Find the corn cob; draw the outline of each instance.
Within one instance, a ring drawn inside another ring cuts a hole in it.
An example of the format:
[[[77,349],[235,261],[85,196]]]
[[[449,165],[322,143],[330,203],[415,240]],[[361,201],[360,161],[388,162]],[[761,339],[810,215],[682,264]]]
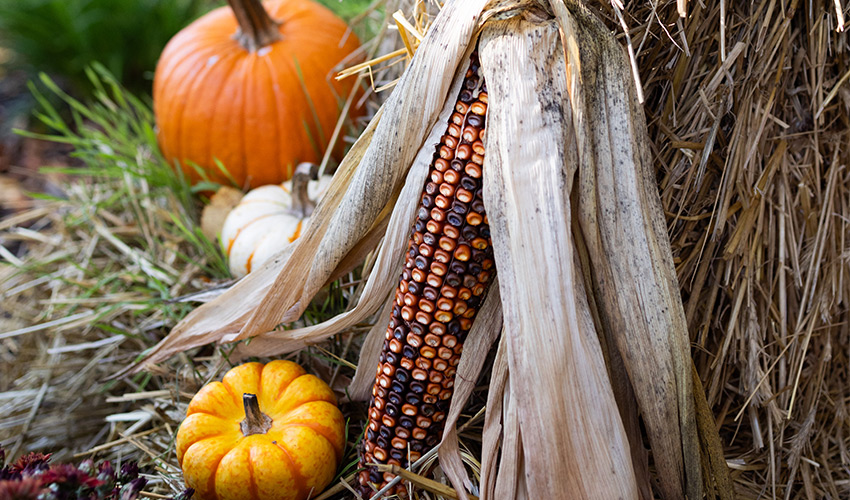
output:
[[[368,422],[360,454],[360,467],[365,467],[358,476],[362,494],[368,498],[374,487],[380,488],[395,477],[390,473],[381,473],[367,465],[375,462],[406,467],[439,442],[453,390],[454,378],[465,338],[495,272],[489,229],[482,199],[482,172],[487,95],[485,84],[479,79],[477,54],[473,53],[452,115],[434,155],[420,201],[379,362],[368,415]],[[404,496],[404,486],[399,484],[391,493]]]

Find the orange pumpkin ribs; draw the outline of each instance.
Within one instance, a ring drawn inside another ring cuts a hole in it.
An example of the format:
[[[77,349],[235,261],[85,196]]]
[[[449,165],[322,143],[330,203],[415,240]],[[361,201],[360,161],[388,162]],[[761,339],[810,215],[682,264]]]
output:
[[[479,77],[477,54],[473,53],[455,108],[435,153],[421,197],[380,358],[368,414],[368,422],[361,450],[359,481],[361,492],[366,498],[395,477],[390,473],[381,473],[369,464],[393,464],[406,467],[439,442],[453,392],[454,379],[464,341],[495,273],[494,260],[482,195],[482,173],[487,96],[486,87]],[[404,495],[404,486],[400,484],[389,493]]]

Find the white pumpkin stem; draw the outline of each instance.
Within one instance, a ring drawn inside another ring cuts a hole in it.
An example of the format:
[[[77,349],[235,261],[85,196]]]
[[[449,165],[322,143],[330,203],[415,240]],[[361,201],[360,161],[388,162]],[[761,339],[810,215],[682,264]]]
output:
[[[257,396],[255,394],[243,393],[243,402],[246,418],[240,424],[240,429],[245,437],[255,434],[265,434],[271,427],[273,420],[260,410]]]
[[[279,30],[279,23],[272,19],[259,0],[228,0],[229,5],[233,11],[239,25],[239,29],[234,37],[247,51],[254,52],[281,39],[282,37]]]
[[[311,215],[317,203],[310,199],[308,190],[309,182],[313,179],[317,172],[317,165],[305,162],[298,165],[295,170],[291,181],[292,199],[291,213],[300,218],[304,218]]]

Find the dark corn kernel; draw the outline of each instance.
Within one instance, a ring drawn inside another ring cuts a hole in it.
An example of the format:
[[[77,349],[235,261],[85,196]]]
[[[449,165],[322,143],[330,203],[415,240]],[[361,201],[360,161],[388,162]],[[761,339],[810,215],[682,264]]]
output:
[[[484,148],[483,129],[487,107],[487,96],[477,75],[477,54],[473,54],[467,75],[441,143],[437,146],[417,212],[381,356],[372,393],[367,431],[362,442],[360,466],[376,462],[406,467],[439,442],[453,392],[454,378],[465,338],[494,274],[492,250],[482,196],[481,182]],[[362,496],[367,497],[394,478],[391,473],[380,474],[368,467],[357,476]],[[406,488],[400,484],[386,493],[406,497]]]

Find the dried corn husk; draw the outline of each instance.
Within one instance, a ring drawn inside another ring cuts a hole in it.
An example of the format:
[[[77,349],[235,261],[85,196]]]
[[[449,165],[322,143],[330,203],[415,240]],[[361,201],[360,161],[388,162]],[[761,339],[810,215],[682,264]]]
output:
[[[496,495],[496,479],[498,475],[499,459],[499,448],[502,450],[502,463],[518,463],[516,448],[503,444],[506,440],[519,437],[517,432],[511,432],[507,425],[507,419],[503,414],[503,408],[510,407],[516,413],[516,407],[508,404],[510,394],[509,390],[506,336],[501,336],[491,372],[490,383],[487,400],[484,427],[482,435],[482,457],[480,490],[483,498],[500,498]],[[456,483],[463,481],[452,480]],[[511,477],[511,473],[504,476]]]
[[[347,395],[352,401],[368,401],[375,378],[374,370],[370,370],[378,365],[382,345],[385,338],[386,328],[394,303],[394,297],[390,296],[386,301],[384,307],[370,330],[367,334],[362,344],[356,372],[348,388]]]
[[[628,440],[618,411],[582,283],[572,235],[569,195],[577,161],[566,84],[566,67],[557,26],[552,20],[536,24],[515,18],[507,21],[489,23],[480,40],[483,77],[488,83],[489,97],[484,191],[503,301],[511,390],[516,393],[519,419],[528,498],[556,498],[566,490],[580,498],[638,498],[638,489],[631,462]],[[553,464],[562,464],[556,474],[552,472]]]
[[[462,484],[464,488],[456,488],[461,500],[467,500],[466,491],[471,484],[466,476],[460,453],[457,424],[460,415],[477,382],[490,348],[502,332],[503,317],[501,307],[501,299],[498,288],[498,279],[495,279],[479,313],[479,319],[474,322],[464,346],[464,353],[458,366],[454,388],[454,393],[445,425],[445,429],[439,453],[441,468],[454,485]]]
[[[700,498],[700,450],[697,439],[687,332],[646,145],[645,124],[622,47],[575,1],[448,1],[420,46],[410,66],[381,113],[345,159],[326,198],[291,254],[281,254],[265,268],[185,319],[146,359],[153,362],[185,349],[213,341],[253,339],[239,348],[238,355],[269,355],[295,350],[367,319],[383,307],[399,273],[401,257],[432,149],[451,103],[458,65],[476,44],[479,29],[482,71],[490,92],[485,166],[485,198],[500,277],[501,307],[488,307],[493,330],[504,313],[504,330],[484,432],[484,446],[492,452],[482,468],[482,498],[558,498],[566,491],[576,498],[649,498],[649,473],[635,416],[640,412],[647,429],[663,498]],[[351,310],[322,324],[286,331],[273,331],[277,324],[296,321],[317,290],[376,248],[378,256],[359,300]],[[358,371],[356,396],[363,396],[384,328],[380,321],[369,335]],[[446,470],[460,496],[467,497],[454,434],[450,428],[444,440]],[[715,476],[725,473],[717,440],[702,439]],[[484,361],[488,344],[484,338],[477,349],[465,351],[461,363],[474,368]],[[462,409],[464,391],[459,390],[451,412]],[[699,429],[711,433],[710,415]],[[500,447],[502,460],[497,464],[492,459]]]
[[[598,20],[577,6],[569,10],[556,1],[553,6],[562,26],[565,46],[570,64],[569,87],[578,144],[579,174],[577,214],[590,261],[594,298],[597,302],[604,334],[613,338],[631,379],[655,455],[662,492],[665,498],[701,498],[700,469],[693,400],[687,328],[657,190],[654,183],[642,109],[638,105],[628,66],[621,47],[615,43]]]

